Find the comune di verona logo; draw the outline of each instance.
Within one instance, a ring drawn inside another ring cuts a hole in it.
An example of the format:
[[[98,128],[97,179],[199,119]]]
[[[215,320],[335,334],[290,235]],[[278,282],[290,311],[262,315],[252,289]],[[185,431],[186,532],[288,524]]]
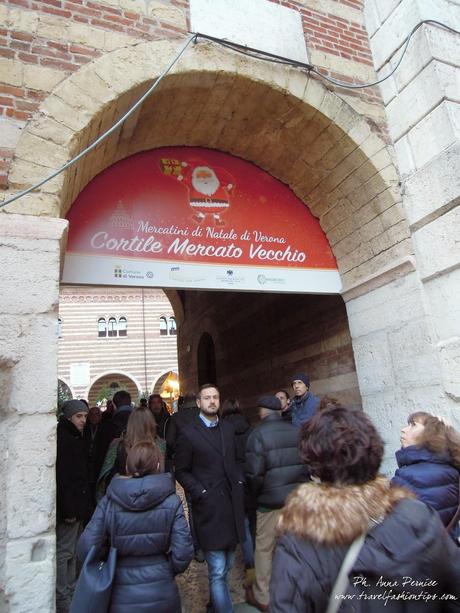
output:
[[[122,270],[121,266],[117,265],[114,268],[114,277],[117,278],[122,278]]]

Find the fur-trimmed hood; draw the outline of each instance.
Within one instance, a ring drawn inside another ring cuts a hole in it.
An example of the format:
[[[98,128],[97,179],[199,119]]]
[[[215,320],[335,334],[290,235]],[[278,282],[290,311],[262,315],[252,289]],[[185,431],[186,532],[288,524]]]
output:
[[[298,613],[326,611],[333,586],[351,541],[358,535],[368,531],[370,519],[382,520],[370,529],[350,572],[347,596],[341,607],[344,612],[379,613],[435,613],[446,610],[438,600],[442,594],[458,599],[452,606],[452,611],[460,600],[460,551],[445,530],[436,511],[415,499],[403,489],[391,487],[387,479],[380,477],[374,481],[358,486],[333,487],[325,484],[309,484],[301,486],[292,494],[281,514],[279,527],[281,531],[274,554],[270,590],[270,611],[278,613]]]
[[[351,485],[337,486],[312,482],[298,487],[288,498],[278,522],[278,530],[280,534],[288,532],[317,543],[327,545],[346,545],[368,530],[370,524],[379,523],[391,512],[397,502],[405,498],[414,498],[411,493],[399,487],[390,487],[390,483],[385,477],[380,477],[362,485]]]

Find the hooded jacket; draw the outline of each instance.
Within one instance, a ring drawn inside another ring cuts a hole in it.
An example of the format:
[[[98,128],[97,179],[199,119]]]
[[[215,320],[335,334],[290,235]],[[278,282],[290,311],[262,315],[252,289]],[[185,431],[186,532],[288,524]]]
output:
[[[116,574],[113,587],[110,613],[181,613],[180,596],[173,576],[186,570],[193,556],[193,544],[180,499],[175,493],[175,484],[169,472],[140,478],[115,477],[108,488],[106,496],[102,499],[79,541],[77,551],[79,558],[83,560],[92,545],[100,546],[110,539],[118,554]]]
[[[282,512],[279,524],[281,534],[274,555],[270,587],[270,613],[323,613],[327,608],[330,594],[349,546],[357,536],[368,531],[367,537],[350,574],[350,583],[340,611],[360,613],[427,613],[458,610],[460,595],[460,552],[446,532],[436,512],[420,502],[410,498],[410,493],[390,485],[384,477],[363,485],[338,487],[322,484],[306,484],[298,488],[291,496]]]
[[[448,456],[435,453],[425,448],[414,446],[409,446],[396,451],[396,459],[399,467],[392,480],[392,484],[405,487],[414,492],[417,498],[436,510],[440,514],[443,524],[447,526],[456,512],[459,502],[459,471],[451,464]]]

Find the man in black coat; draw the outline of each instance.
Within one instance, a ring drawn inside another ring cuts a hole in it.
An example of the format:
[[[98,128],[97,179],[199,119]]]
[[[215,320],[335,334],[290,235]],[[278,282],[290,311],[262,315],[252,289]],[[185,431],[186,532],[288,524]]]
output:
[[[241,469],[236,459],[235,433],[231,424],[219,419],[220,395],[215,385],[207,384],[202,386],[197,397],[197,405],[200,410],[199,416],[193,418],[180,434],[176,444],[175,469],[177,479],[191,499],[195,527],[198,541],[203,551],[208,566],[210,597],[211,603],[207,610],[216,613],[227,613],[232,610],[232,606],[227,577],[233,563],[236,544],[244,541],[244,492]]]
[[[76,569],[76,545],[84,524],[90,518],[92,511],[92,500],[89,479],[89,472],[86,443],[83,437],[83,432],[88,412],[86,404],[79,400],[71,400],[64,403],[57,428],[57,450],[56,473],[57,495],[56,556],[57,575],[56,580],[56,603],[58,613],[66,613],[70,605],[77,576]]]
[[[246,456],[245,473],[248,490],[257,500],[257,525],[255,559],[255,586],[247,588],[246,595],[247,601],[261,611],[268,611],[269,599],[269,584],[271,572],[271,562],[276,540],[276,526],[280,512],[288,495],[294,488],[308,480],[309,476],[306,466],[301,461],[298,450],[299,430],[289,422],[282,418],[282,404],[277,396],[264,396],[258,399],[259,414],[262,421],[249,437],[246,448]]]

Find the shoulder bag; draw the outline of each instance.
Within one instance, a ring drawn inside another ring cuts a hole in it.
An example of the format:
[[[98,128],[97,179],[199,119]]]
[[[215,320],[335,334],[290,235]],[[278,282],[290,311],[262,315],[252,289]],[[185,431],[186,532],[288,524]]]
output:
[[[365,533],[356,538],[352,543],[349,548],[341,566],[339,573],[332,589],[326,613],[337,613],[343,601],[343,597],[347,590],[349,582],[349,574],[360,552],[365,540],[367,533]]]
[[[109,609],[113,582],[115,574],[117,558],[117,549],[113,547],[114,509],[110,502],[105,515],[105,525],[107,525],[107,517],[111,511],[111,529],[109,535],[109,549],[107,554],[107,545],[98,546],[93,545],[88,552],[82,567],[76,586],[69,613],[106,613]]]

